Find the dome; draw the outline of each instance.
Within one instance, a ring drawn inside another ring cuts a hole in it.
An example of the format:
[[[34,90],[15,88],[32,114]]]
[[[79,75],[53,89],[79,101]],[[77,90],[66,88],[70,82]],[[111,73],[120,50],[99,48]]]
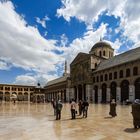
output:
[[[90,52],[91,52],[97,48],[103,47],[107,47],[111,49],[113,49],[110,44],[106,41],[100,41],[98,42],[92,47]]]

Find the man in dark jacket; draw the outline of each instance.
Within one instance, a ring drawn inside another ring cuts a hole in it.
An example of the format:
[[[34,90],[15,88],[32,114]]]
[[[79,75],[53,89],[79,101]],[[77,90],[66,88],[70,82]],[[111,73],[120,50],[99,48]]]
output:
[[[62,104],[61,100],[59,100],[56,104],[56,120],[60,120],[61,118],[61,113],[63,105]]]
[[[83,113],[83,117],[87,118],[87,116],[88,108],[89,104],[87,100],[85,100],[82,104]]]

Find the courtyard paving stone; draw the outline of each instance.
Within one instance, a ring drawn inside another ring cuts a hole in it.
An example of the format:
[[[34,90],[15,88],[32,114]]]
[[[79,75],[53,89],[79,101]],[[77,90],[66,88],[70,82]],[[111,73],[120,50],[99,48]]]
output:
[[[56,121],[53,115],[53,110],[51,104],[38,104],[18,103],[14,105],[13,103],[5,103],[0,105],[0,140],[140,140],[140,130],[133,129],[133,122],[131,112],[131,106],[127,106],[117,105],[117,117],[111,118],[108,113],[109,111],[109,105],[95,104],[90,104],[88,112],[88,118],[83,118],[78,115],[76,120],[71,120],[70,112],[70,108],[69,104],[64,104],[62,112],[62,117],[60,121]]]

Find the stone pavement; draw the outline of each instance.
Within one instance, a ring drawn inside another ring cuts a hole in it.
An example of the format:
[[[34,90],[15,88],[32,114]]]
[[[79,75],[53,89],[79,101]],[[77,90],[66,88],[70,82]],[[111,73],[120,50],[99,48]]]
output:
[[[118,116],[114,118],[109,117],[108,113],[109,111],[109,105],[93,104],[90,105],[88,113],[89,113],[88,118],[81,118],[79,115],[76,120],[71,120],[70,113],[70,108],[69,104],[65,104],[63,108],[62,114],[62,118],[60,121],[56,121],[53,115],[53,110],[51,104],[35,104],[19,103],[14,105],[13,103],[7,103],[3,104],[0,104],[0,140],[140,140],[140,130],[133,129],[133,122],[131,112],[131,106],[123,106],[117,105],[117,112]]]

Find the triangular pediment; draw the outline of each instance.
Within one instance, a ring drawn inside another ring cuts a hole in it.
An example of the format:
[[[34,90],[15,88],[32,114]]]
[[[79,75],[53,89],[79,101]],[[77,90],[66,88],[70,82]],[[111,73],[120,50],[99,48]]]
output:
[[[89,55],[90,54],[82,53],[81,52],[79,53],[78,54],[72,62],[71,65],[75,64],[83,60],[84,59],[86,59]]]

